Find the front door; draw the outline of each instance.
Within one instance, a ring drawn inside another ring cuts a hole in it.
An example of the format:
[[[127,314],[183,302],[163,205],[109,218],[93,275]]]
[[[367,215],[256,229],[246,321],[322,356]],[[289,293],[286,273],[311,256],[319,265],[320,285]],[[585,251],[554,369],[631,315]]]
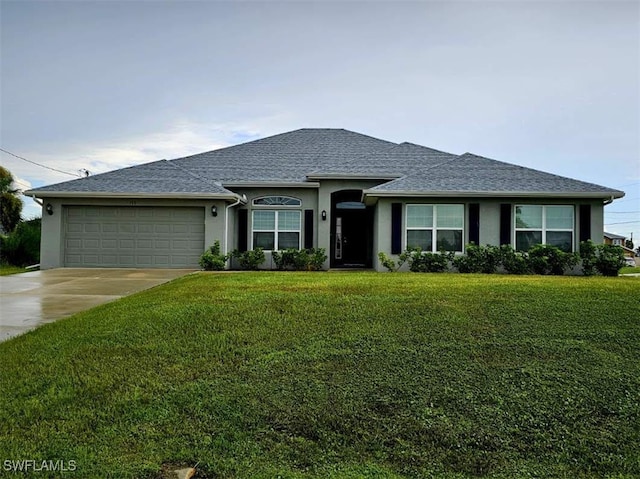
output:
[[[331,262],[333,267],[358,268],[371,267],[373,216],[372,207],[366,207],[361,201],[350,201],[355,195],[337,195],[333,205],[333,216],[332,255]],[[354,198],[359,200],[361,192]]]

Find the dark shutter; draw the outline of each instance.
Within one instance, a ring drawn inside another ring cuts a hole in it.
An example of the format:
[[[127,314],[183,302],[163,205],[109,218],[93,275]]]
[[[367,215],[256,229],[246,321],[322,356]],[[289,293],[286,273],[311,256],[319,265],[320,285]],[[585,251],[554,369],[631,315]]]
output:
[[[391,254],[400,254],[402,247],[402,203],[391,203]]]
[[[585,204],[580,205],[579,213],[580,217],[579,224],[579,239],[581,242],[591,239],[591,205]]]
[[[479,246],[480,242],[480,238],[479,234],[480,230],[479,220],[480,212],[480,205],[477,203],[470,203],[469,206],[469,242],[472,242]]]
[[[238,249],[241,253],[247,251],[248,247],[248,210],[244,209],[239,209],[238,212]]]
[[[313,248],[314,222],[314,212],[311,208],[304,211],[304,248],[308,249]]]
[[[512,208],[512,204],[501,204],[500,211],[500,245],[511,244],[512,218],[511,219]]]

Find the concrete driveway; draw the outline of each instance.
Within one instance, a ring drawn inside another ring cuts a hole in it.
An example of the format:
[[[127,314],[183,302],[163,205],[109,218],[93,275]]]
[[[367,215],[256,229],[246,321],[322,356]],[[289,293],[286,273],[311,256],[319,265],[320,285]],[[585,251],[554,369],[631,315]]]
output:
[[[0,341],[16,336],[36,327],[93,307],[161,284],[194,271],[182,269],[121,269],[61,268],[49,270],[30,272],[0,277]]]

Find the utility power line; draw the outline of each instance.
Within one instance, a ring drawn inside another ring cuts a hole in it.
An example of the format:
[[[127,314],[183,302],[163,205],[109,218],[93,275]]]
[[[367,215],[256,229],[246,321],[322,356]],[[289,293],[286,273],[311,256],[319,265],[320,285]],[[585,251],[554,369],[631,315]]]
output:
[[[78,175],[47,166],[36,162],[25,158],[15,154],[11,152],[4,149],[0,148],[0,152],[1,151],[14,157],[35,165],[54,171],[72,176],[74,177],[78,177]]]

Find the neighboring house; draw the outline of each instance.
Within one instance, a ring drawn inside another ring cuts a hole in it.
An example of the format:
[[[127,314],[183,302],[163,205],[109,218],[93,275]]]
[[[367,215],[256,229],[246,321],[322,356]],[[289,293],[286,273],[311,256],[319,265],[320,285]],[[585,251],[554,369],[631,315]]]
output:
[[[398,254],[408,247],[464,252],[465,244],[509,244],[522,251],[538,243],[552,244],[568,251],[576,251],[581,240],[603,241],[603,205],[623,196],[624,192],[470,154],[456,155],[409,143],[397,144],[342,129],[302,129],[171,161],[163,160],[35,189],[25,193],[43,199],[41,267],[197,267],[200,254],[218,239],[224,252],[262,247],[267,251],[266,267],[271,267],[270,251],[288,248],[324,247],[329,257],[324,267],[370,267],[381,269],[376,253]]]
[[[635,258],[636,255],[634,250],[625,246],[626,238],[627,237],[607,232],[603,232],[604,242],[606,244],[614,245],[619,246],[623,248],[625,257],[628,258]]]

